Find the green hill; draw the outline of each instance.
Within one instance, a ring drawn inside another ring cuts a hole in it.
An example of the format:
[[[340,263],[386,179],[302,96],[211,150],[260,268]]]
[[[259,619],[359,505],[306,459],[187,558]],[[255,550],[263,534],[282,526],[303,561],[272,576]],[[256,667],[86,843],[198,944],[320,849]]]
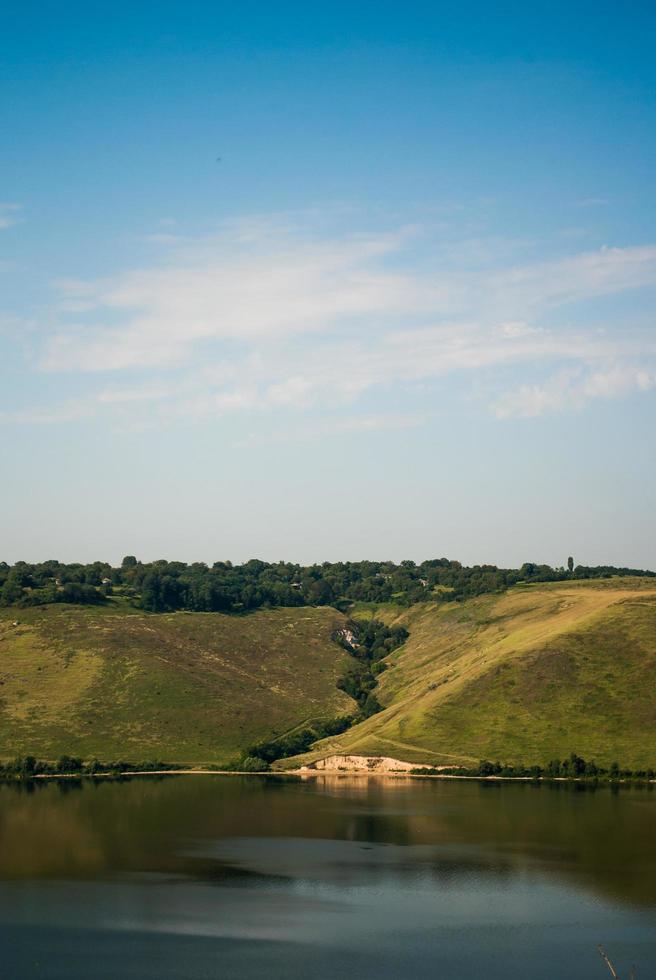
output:
[[[375,617],[406,627],[411,633],[407,643],[387,659],[388,669],[382,674],[376,696],[385,709],[341,735],[318,743],[314,752],[293,761],[293,765],[331,754],[366,754],[387,755],[409,761],[464,765],[489,757],[507,763],[542,764],[575,752],[606,766],[615,760],[630,768],[656,766],[656,592],[653,581],[633,578],[517,587],[500,596],[486,596],[455,605],[419,604],[402,613],[390,605],[376,608]]]
[[[237,757],[250,742],[288,731],[310,719],[329,718],[354,711],[354,702],[335,687],[347,655],[330,637],[345,618],[331,607],[280,609],[238,616],[209,613],[147,614],[115,602],[103,607],[52,605],[23,609],[0,609],[0,757],[4,760],[30,753],[50,760],[63,753],[106,761],[158,759],[174,763],[224,764]]]
[[[330,607],[277,608],[239,616],[216,613],[146,613],[114,599],[105,606],[50,605],[0,609],[0,759],[29,754],[52,759],[63,753],[106,761],[158,759],[179,764],[225,764],[236,759],[248,745],[298,730],[310,722],[356,712],[355,702],[336,686],[353,661],[331,637],[347,618]],[[361,605],[352,612],[407,628],[410,638],[388,657],[374,694],[384,709],[338,736],[321,740],[309,754],[275,764],[286,767],[334,753],[387,755],[409,761],[468,765],[486,757],[506,763],[542,764],[573,751],[606,767],[614,761],[634,769],[656,766],[656,588],[653,579],[631,578],[518,586],[505,593],[443,604],[419,603],[409,607]]]

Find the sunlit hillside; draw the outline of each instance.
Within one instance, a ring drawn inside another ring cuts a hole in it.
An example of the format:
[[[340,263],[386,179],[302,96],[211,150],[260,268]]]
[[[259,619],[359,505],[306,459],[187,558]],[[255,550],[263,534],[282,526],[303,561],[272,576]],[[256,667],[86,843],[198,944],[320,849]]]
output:
[[[0,610],[0,756],[5,759],[29,753],[50,759],[64,753],[99,759],[161,760],[173,763],[222,765],[236,760],[251,743],[281,736],[309,723],[356,712],[355,702],[336,686],[351,661],[332,636],[347,618],[330,607],[265,610],[241,616],[212,613],[147,614],[114,600],[105,607],[55,605]],[[542,584],[512,589],[507,593],[440,605],[425,602],[410,607],[361,605],[353,610],[355,617],[371,616],[409,629],[407,642],[388,657],[375,694],[383,710],[338,736],[322,740],[304,760],[336,753],[388,755],[406,761],[465,764],[488,758],[506,763],[541,763],[576,752],[601,764],[638,768],[656,765],[656,593],[653,580],[615,578],[596,582]],[[287,768],[297,765],[298,758],[276,763]]]
[[[410,761],[463,765],[486,757],[509,763],[543,763],[574,751],[605,765],[615,760],[634,768],[656,765],[656,591],[653,580],[615,579],[584,583],[563,583],[516,588],[503,595],[485,597],[439,607],[423,603],[401,613],[390,606],[375,609],[376,617],[405,625],[411,633],[406,644],[390,656],[376,693],[385,710],[339,736],[322,741],[303,761],[334,753],[383,754]]]
[[[355,703],[335,686],[347,655],[330,637],[344,617],[331,608],[278,609],[241,616],[196,613],[146,614],[118,603],[104,608],[59,605],[0,610],[0,758],[7,759],[29,753],[50,759],[65,753],[89,758],[224,764],[236,758],[251,741],[283,733],[308,720],[352,712]]]

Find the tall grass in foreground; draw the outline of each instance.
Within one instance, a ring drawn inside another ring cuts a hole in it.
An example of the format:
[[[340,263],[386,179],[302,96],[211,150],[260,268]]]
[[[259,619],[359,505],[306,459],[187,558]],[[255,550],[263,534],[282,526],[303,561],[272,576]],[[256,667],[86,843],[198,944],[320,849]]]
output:
[[[612,962],[608,956],[603,946],[599,945],[597,948],[600,955],[606,964],[612,977],[616,980],[619,980],[619,976]],[[636,973],[635,965],[633,965],[629,974],[629,980],[634,980]]]

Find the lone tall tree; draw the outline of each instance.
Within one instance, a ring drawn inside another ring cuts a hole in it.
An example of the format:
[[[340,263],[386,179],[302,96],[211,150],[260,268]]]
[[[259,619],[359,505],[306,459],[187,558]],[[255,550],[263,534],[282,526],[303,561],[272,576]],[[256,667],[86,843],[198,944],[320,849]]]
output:
[[[568,569],[570,573],[573,571],[574,565],[574,561],[573,557],[569,556],[567,561]]]

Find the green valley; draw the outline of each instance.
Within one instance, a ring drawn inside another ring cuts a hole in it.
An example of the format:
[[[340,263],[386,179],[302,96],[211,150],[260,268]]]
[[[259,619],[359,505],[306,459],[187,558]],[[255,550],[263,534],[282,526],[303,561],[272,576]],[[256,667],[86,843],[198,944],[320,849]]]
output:
[[[51,760],[64,753],[90,760],[158,760],[177,765],[233,766],[251,748],[276,768],[290,769],[329,755],[379,755],[419,764],[467,766],[486,758],[509,764],[544,764],[575,752],[608,767],[614,760],[636,769],[656,766],[656,585],[653,578],[634,576],[519,584],[505,591],[455,601],[419,601],[409,604],[355,602],[343,613],[329,605],[264,608],[241,614],[214,612],[148,612],[119,596],[108,597],[103,604],[75,605],[62,602],[0,608],[0,760],[28,754]],[[314,730],[351,716],[355,724],[322,729],[343,732],[312,743]],[[343,636],[359,625],[361,643],[350,649]],[[364,655],[367,642],[375,653]]]

